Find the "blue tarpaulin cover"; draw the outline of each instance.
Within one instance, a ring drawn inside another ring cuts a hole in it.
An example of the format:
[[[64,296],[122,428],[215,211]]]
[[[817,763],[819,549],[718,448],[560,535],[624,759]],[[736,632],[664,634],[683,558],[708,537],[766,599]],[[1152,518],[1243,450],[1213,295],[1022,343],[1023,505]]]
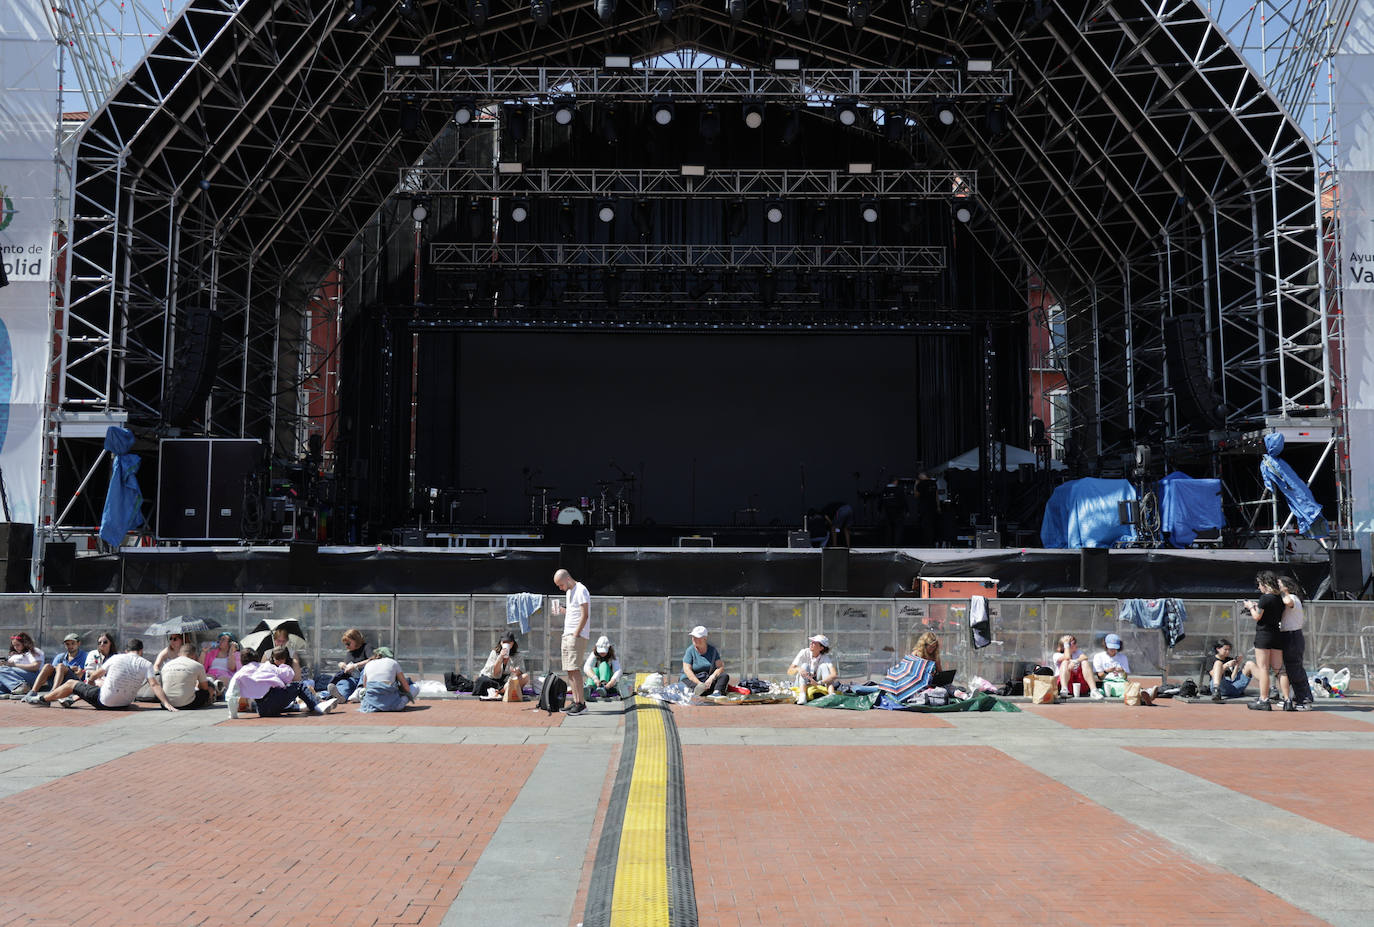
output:
[[[142,497],[137,478],[140,461],[137,455],[130,453],[134,440],[133,433],[117,426],[109,426],[103,447],[112,454],[113,464],[110,482],[102,515],[99,535],[109,546],[118,547],[128,531],[140,526],[144,520],[141,513]]]
[[[1118,502],[1137,498],[1136,488],[1128,481],[1091,478],[1083,478],[1065,482],[1056,488],[1046,505],[1041,531],[1042,545],[1046,548],[1112,547],[1118,540],[1132,538],[1133,526],[1120,524]]]
[[[1279,458],[1284,448],[1285,441],[1281,433],[1273,432],[1264,436],[1264,441],[1267,453],[1261,458],[1260,469],[1262,478],[1267,489],[1282,493],[1295,517],[1302,532],[1314,538],[1325,538],[1327,534],[1326,524],[1320,504],[1316,502],[1310,489],[1287,462]]]
[[[1221,529],[1225,525],[1221,499],[1221,481],[1217,479],[1194,479],[1176,470],[1162,478],[1159,483],[1161,529],[1169,535],[1171,546],[1185,548],[1194,541],[1200,529]]]

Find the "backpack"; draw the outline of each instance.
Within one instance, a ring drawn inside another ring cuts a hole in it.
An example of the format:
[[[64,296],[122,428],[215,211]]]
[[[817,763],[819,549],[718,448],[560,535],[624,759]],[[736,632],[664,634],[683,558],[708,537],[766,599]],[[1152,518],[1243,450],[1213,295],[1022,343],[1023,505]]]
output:
[[[567,694],[568,686],[566,681],[559,674],[551,672],[545,676],[538,700],[538,708],[551,714],[561,711]]]

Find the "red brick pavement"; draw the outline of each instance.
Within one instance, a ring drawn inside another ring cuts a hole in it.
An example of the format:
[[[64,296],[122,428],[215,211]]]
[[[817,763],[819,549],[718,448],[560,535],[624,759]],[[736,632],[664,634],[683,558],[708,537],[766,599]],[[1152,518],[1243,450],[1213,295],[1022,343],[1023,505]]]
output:
[[[44,923],[196,927],[395,925],[437,925],[542,753],[542,747],[483,748],[460,745],[326,745],[254,744],[181,744],[158,746],[0,801],[0,820],[6,821],[6,886],[25,903],[0,906],[0,925]],[[64,826],[19,829],[19,822],[59,820]]]
[[[485,702],[470,697],[450,700],[423,700],[401,712],[360,712],[356,703],[339,706],[322,721],[331,724],[398,726],[426,726],[497,727],[512,726],[559,727],[565,716],[560,713],[551,714],[537,709],[536,702],[513,703]],[[278,724],[295,720],[311,723],[321,723],[302,712],[295,712],[283,718],[261,719],[251,713],[241,715],[233,724],[256,722]],[[227,719],[223,707],[211,709]]]
[[[759,705],[727,704],[700,706],[672,706],[673,716],[678,727],[751,727],[784,729],[841,728],[948,728],[953,726],[936,715],[915,712],[874,709],[859,711],[813,708],[784,703]]]
[[[1024,705],[1018,706],[1074,729],[1136,729],[1241,731],[1260,730],[1296,731],[1372,731],[1374,726],[1340,711],[1318,710],[1308,712],[1250,711],[1241,704],[1188,703],[1177,699],[1166,699],[1148,707],[1128,707],[1118,702],[1047,705]]]
[[[67,710],[55,705],[44,708],[26,704],[16,700],[0,701],[0,727],[84,726],[109,722],[133,712],[150,710],[142,707],[124,711],[100,711],[79,700],[75,708]],[[157,711],[162,711],[161,707],[157,706]]]
[[[1374,841],[1374,794],[1366,785],[1374,780],[1374,754],[1367,751],[1306,749],[1302,750],[1207,748],[1129,748],[1147,758],[1154,759],[1327,826],[1366,840]]]
[[[1113,923],[1235,926],[1238,912],[1263,912],[1263,924],[1302,925],[1322,923],[1245,880],[1217,868],[1192,861],[1161,840],[994,749],[983,747],[884,747],[847,749],[841,758],[812,747],[694,747],[684,747],[692,862],[701,923],[721,927],[815,923],[835,920],[859,925],[966,924],[1013,925],[1027,923],[1099,927],[1105,917]],[[1052,812],[1072,817],[1075,833],[1104,833],[1102,843],[1040,837]],[[1117,916],[1102,914],[1106,898]]]

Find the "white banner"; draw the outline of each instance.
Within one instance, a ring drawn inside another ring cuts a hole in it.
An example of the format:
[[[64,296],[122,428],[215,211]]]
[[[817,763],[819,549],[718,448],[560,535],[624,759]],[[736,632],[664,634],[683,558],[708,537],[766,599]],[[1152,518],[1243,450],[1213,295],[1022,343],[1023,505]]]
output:
[[[54,163],[59,93],[56,46],[38,0],[0,3],[0,253],[10,285],[0,290],[0,479],[8,504],[10,521],[37,522],[42,468],[43,407],[49,346],[49,287],[56,168]]]

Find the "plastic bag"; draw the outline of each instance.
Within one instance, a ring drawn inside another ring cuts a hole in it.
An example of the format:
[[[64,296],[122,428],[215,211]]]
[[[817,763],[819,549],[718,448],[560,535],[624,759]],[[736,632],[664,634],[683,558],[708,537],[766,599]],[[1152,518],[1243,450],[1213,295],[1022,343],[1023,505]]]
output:
[[[996,693],[998,688],[981,676],[974,676],[969,681],[969,687],[974,692],[981,692]]]

